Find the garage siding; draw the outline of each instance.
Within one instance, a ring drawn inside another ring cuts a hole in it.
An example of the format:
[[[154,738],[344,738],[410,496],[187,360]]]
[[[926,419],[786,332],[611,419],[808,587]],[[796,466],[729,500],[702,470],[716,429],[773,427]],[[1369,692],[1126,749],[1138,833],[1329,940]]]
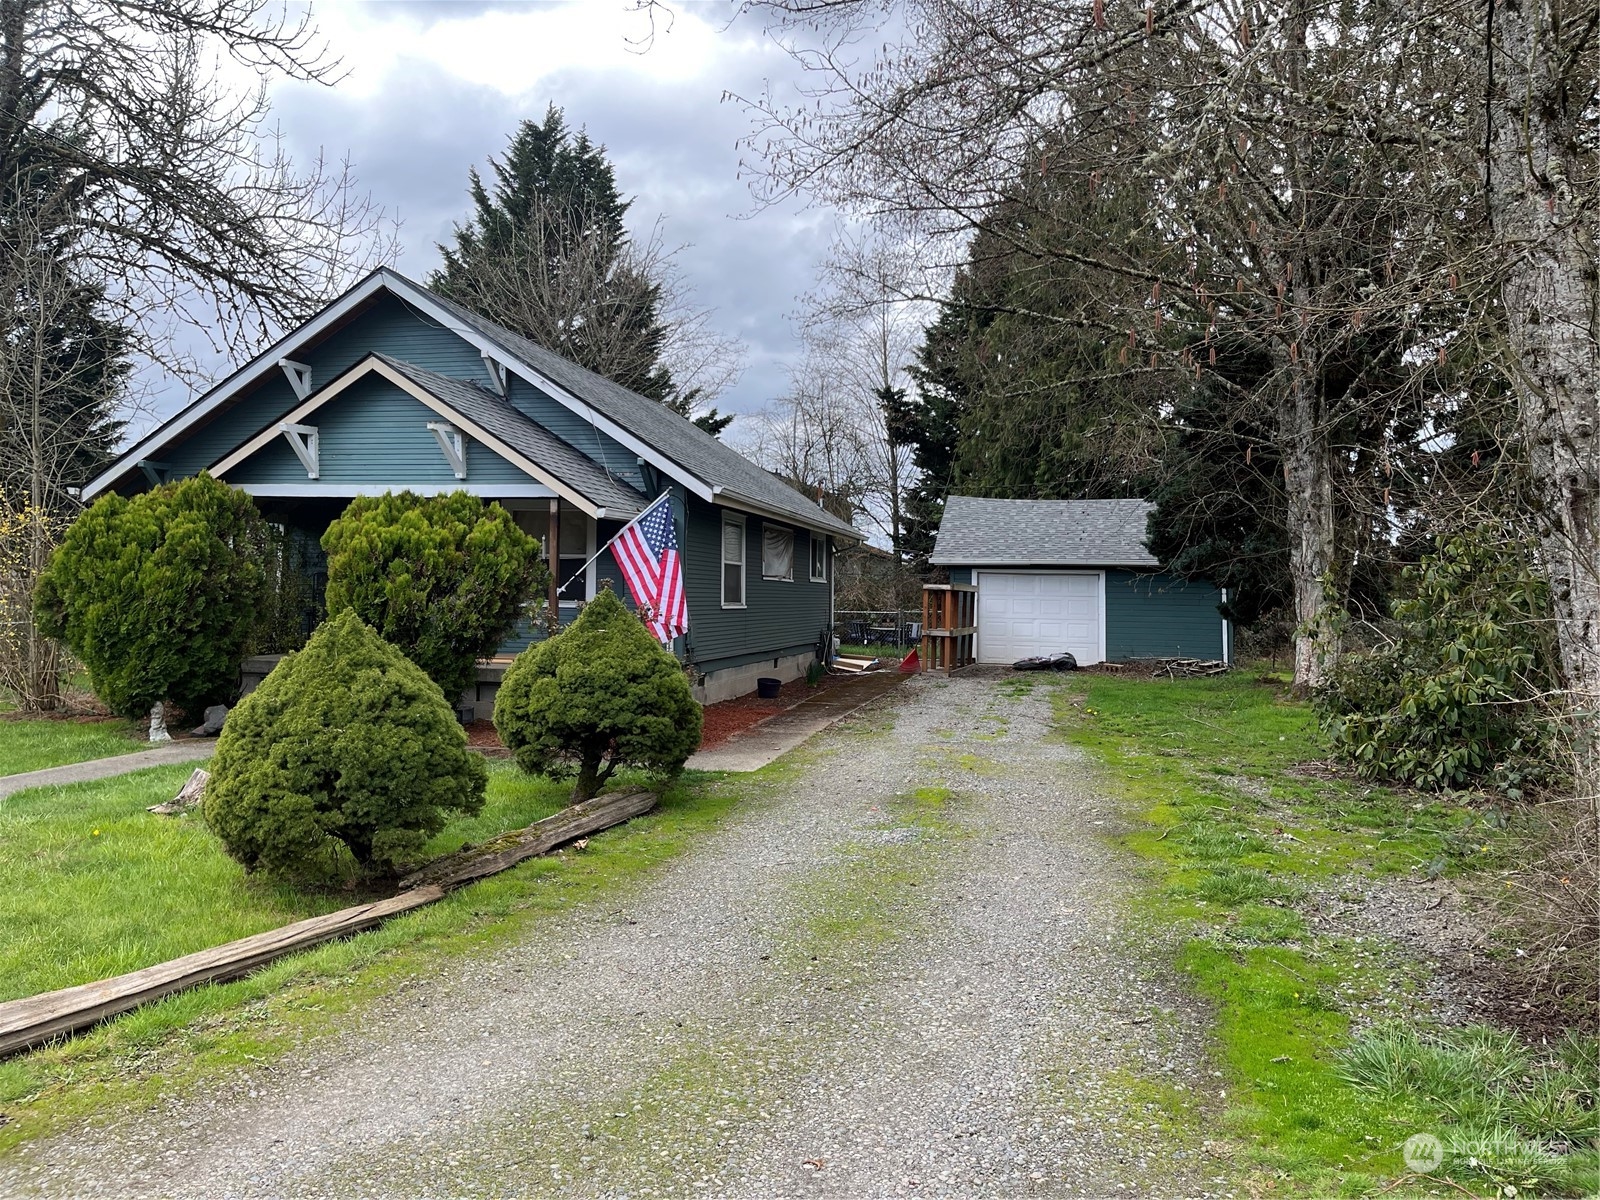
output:
[[[1106,572],[1106,653],[1110,661],[1155,657],[1185,657],[1218,659],[1224,656],[1222,617],[1217,609],[1222,600],[1220,590],[1206,581],[1189,581],[1164,573],[1148,573],[1112,568]]]
[[[1105,653],[1109,662],[1156,657],[1187,657],[1216,659],[1224,657],[1223,622],[1217,607],[1223,602],[1220,590],[1206,581],[1188,581],[1166,573],[1105,568]],[[971,583],[973,569],[965,567],[949,568],[952,583]],[[993,571],[1046,571],[1052,567],[978,568],[980,575]],[[1096,570],[1091,567],[1056,568],[1071,571]]]

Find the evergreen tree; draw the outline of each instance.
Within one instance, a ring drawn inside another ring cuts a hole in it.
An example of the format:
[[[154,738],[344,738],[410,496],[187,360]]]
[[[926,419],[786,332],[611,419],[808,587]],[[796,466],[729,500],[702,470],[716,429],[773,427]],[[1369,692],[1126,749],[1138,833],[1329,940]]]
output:
[[[652,261],[635,254],[623,222],[631,202],[621,196],[604,149],[568,127],[562,112],[551,104],[542,122],[522,121],[501,160],[490,159],[493,180],[487,184],[475,168],[470,172],[471,220],[456,227],[453,246],[439,246],[445,265],[430,278],[430,287],[547,348],[648,397],[686,411],[695,397],[676,395],[672,375],[662,361],[668,330],[661,317],[662,285],[651,273]]]
[[[105,284],[85,280],[70,266],[76,231],[54,227],[44,211],[62,187],[62,169],[47,155],[27,156],[17,152],[12,173],[0,182],[0,295],[5,296],[0,323],[0,488],[16,502],[32,504],[59,517],[77,509],[68,492],[83,486],[109,462],[124,425],[116,415],[129,369],[130,332],[108,316]]]
[[[1017,499],[1122,498],[1143,495],[1162,456],[1166,436],[1160,414],[1166,394],[1165,380],[1128,362],[1115,331],[1103,320],[1102,284],[1069,267],[1071,249],[1110,239],[1137,241],[1135,198],[1108,188],[1088,196],[1048,174],[1020,182],[1016,196],[996,206],[979,226],[938,317],[928,328],[912,374],[919,391],[909,419],[919,480],[907,495],[907,550],[913,562],[925,567],[945,494],[955,493]],[[1052,243],[1070,253],[1051,259],[1018,247]]]

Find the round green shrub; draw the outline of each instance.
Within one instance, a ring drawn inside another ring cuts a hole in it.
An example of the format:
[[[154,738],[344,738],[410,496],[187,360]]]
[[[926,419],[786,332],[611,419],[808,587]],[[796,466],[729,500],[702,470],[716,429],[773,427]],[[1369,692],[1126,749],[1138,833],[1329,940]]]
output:
[[[128,718],[140,716],[158,702],[171,700],[190,712],[231,696],[237,686],[243,652],[266,588],[265,572],[252,550],[267,538],[267,525],[248,496],[205,474],[129,498],[111,494],[101,497],[73,523],[51,559],[35,591],[35,613],[40,630],[65,642],[88,670],[93,691],[113,711]]]
[[[466,737],[436,685],[422,671],[348,609],[323,623],[300,651],[291,653],[230,713],[218,741],[204,806],[205,818],[231,855],[245,866],[308,879],[335,874],[345,851],[363,870],[396,869],[415,861],[427,839],[444,827],[446,809],[474,815],[483,806],[487,772],[482,760],[467,749]]]
[[[461,492],[429,497],[406,492],[355,499],[322,537],[327,559],[326,611],[331,615],[349,607],[427,672],[452,703],[474,681],[474,661],[492,654],[513,630],[526,600],[535,595],[546,577],[537,540],[518,529],[511,515],[499,506]]]
[[[668,776],[676,774],[699,743],[703,719],[680,664],[609,589],[603,589],[568,628],[521,653],[507,672],[496,698],[493,723],[523,771],[555,778],[576,776],[574,802],[592,797],[619,766],[636,766]]]

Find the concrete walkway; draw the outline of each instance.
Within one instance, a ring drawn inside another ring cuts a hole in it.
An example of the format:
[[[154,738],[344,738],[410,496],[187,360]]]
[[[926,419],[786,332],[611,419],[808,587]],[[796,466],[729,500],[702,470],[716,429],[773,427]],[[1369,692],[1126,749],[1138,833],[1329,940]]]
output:
[[[736,735],[724,745],[692,755],[686,763],[687,768],[710,771],[749,772],[758,770],[876,698],[890,691],[910,677],[891,670],[859,675],[842,681],[803,700],[798,704]]]
[[[216,739],[196,739],[178,741],[137,752],[18,774],[0,777],[0,798],[32,788],[61,786],[112,777],[146,768],[196,760],[210,757],[215,751]]]

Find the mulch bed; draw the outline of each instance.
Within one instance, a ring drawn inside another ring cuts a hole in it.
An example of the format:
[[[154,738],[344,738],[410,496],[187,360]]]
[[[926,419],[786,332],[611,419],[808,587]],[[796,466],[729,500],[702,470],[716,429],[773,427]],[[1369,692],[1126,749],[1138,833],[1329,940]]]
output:
[[[754,693],[707,706],[703,710],[703,729],[700,750],[720,747],[747,730],[850,677],[847,673],[824,675],[815,687],[807,686],[802,679],[785,683],[777,699],[763,700]],[[469,746],[493,757],[507,756],[492,722],[486,720],[477,720],[466,726]]]

